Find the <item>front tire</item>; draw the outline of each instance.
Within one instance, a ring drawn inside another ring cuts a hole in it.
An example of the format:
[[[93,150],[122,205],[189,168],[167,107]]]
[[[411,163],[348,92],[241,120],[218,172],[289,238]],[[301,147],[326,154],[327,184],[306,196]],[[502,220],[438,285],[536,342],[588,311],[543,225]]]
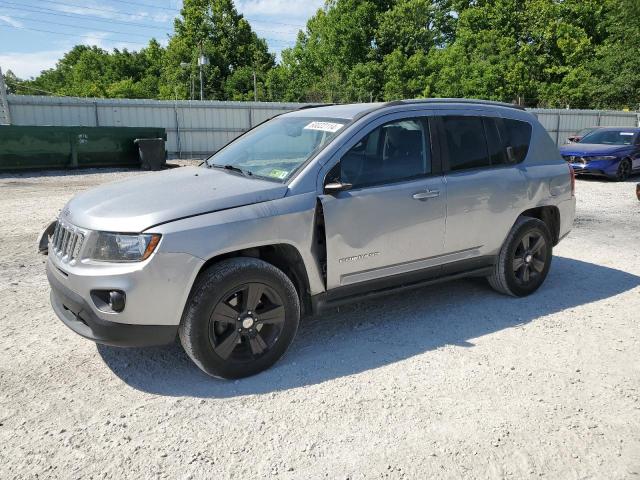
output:
[[[545,280],[550,267],[552,256],[552,237],[546,224],[539,219],[523,216],[518,219],[506,239],[499,253],[492,275],[488,277],[489,284],[497,291],[504,294],[521,297],[529,295],[537,290]]]
[[[618,167],[615,178],[618,181],[623,181],[627,180],[630,176],[632,171],[632,166],[630,160],[625,158],[625,159],[621,160]]]
[[[295,336],[299,324],[300,314],[299,298],[292,282],[283,272],[267,262],[253,258],[237,258],[220,261],[201,274],[192,290],[179,329],[179,336],[186,353],[205,373],[219,378],[234,379],[256,374],[272,366],[285,352]]]

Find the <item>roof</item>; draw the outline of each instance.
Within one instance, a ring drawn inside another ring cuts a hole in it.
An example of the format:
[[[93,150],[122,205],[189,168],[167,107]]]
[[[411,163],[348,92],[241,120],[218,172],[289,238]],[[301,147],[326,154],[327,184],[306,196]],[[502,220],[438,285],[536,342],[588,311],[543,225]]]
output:
[[[342,104],[318,106],[317,107],[309,106],[303,108],[286,114],[287,116],[310,117],[323,117],[330,118],[351,119],[368,112],[381,108],[387,104],[384,103],[360,103],[356,104]]]
[[[514,108],[520,110],[524,110],[524,108],[516,105],[500,102],[485,100],[451,98],[431,98],[427,99],[415,99],[401,100],[389,102],[344,104],[326,105],[315,106],[310,105],[286,114],[288,116],[308,117],[313,116],[327,118],[354,119],[367,113],[386,108],[419,104],[433,106],[443,106],[443,104],[449,106],[469,106],[473,105],[488,106],[495,106],[505,108]]]
[[[640,132],[640,127],[634,126],[602,126],[600,127],[595,127],[599,130],[614,131],[623,130],[636,132]]]

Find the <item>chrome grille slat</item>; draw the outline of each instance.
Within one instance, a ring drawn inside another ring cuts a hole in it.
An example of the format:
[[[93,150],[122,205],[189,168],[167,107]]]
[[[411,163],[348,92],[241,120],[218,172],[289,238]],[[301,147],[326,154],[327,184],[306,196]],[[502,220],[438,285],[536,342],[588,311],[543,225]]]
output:
[[[56,226],[55,226],[53,235],[51,236],[50,243],[50,250],[52,250],[55,248],[55,244],[56,240],[59,230],[59,223],[56,223]]]
[[[59,251],[64,255],[64,251],[65,251],[68,240],[69,240],[70,232],[69,230],[65,228],[63,237]]]
[[[69,240],[67,244],[67,247],[65,251],[65,255],[69,256],[73,250],[73,248],[75,244],[76,239],[76,235],[74,234],[70,234],[70,236]]]
[[[62,260],[68,262],[75,259],[79,255],[84,239],[84,233],[71,226],[58,222],[51,240],[52,252]]]

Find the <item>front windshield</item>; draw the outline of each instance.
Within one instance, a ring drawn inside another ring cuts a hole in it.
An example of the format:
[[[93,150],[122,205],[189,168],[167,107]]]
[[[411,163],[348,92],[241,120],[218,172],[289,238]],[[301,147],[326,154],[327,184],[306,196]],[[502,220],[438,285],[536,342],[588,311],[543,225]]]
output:
[[[577,133],[576,136],[583,137],[597,129],[593,128],[584,128]]]
[[[302,165],[314,154],[329,142],[343,128],[347,121],[343,119],[334,119],[307,117],[293,117],[281,116],[269,121],[242,136],[206,160],[207,166],[242,170],[245,174],[284,182]]]
[[[622,145],[631,145],[636,134],[636,132],[625,130],[596,130],[582,138],[579,143],[588,144]]]

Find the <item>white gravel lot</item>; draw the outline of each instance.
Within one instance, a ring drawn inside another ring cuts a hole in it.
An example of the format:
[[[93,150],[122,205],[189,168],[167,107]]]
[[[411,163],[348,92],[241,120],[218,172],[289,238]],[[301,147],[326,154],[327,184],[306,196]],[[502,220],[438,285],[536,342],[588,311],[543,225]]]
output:
[[[557,247],[548,282],[533,296],[519,300],[496,294],[480,280],[459,281],[343,308],[306,321],[286,357],[268,372],[236,382],[209,379],[191,364],[178,345],[162,348],[124,350],[98,346],[75,335],[56,318],[49,305],[43,257],[34,253],[38,232],[75,192],[115,179],[147,172],[88,170],[0,176],[0,478],[185,478],[238,479],[483,478],[616,479],[640,478],[640,203],[635,197],[635,182],[577,181],[578,217],[572,234]]]

